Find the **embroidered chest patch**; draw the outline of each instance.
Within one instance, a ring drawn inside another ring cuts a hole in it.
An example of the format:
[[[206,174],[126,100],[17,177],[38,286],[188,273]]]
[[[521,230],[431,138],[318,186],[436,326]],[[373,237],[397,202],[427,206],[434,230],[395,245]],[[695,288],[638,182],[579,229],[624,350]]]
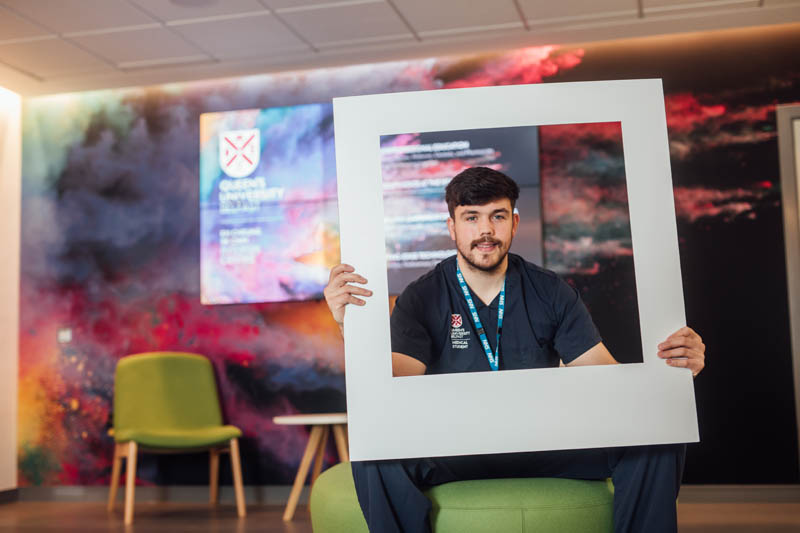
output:
[[[469,340],[470,334],[469,330],[463,327],[463,320],[461,314],[451,314],[451,329],[450,333],[451,345],[453,349],[465,349],[469,348]]]

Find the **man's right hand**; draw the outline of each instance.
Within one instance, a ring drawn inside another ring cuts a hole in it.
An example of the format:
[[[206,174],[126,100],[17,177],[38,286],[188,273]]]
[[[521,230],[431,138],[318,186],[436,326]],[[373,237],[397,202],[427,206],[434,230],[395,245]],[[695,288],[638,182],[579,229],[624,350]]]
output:
[[[323,292],[327,303],[335,320],[342,330],[346,304],[365,305],[366,301],[353,295],[367,296],[371,296],[373,292],[365,288],[356,286],[350,283],[367,284],[367,279],[356,273],[354,267],[346,264],[339,264],[332,269],[330,274],[329,281]]]

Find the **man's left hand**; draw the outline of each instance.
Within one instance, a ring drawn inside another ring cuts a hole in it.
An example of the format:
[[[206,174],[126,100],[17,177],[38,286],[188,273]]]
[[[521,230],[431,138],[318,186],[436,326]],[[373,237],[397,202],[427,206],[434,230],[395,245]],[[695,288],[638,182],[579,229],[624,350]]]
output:
[[[696,376],[701,372],[705,365],[705,345],[702,341],[702,339],[695,331],[688,327],[683,327],[668,337],[665,341],[658,345],[658,356],[666,360],[666,362],[669,366],[688,368],[692,371],[692,375]]]

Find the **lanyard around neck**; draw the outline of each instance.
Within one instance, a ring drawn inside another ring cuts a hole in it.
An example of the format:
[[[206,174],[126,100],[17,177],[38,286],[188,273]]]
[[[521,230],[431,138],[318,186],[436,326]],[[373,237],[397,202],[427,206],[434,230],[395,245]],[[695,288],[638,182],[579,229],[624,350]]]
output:
[[[493,371],[499,370],[499,357],[500,339],[502,331],[502,326],[504,314],[505,286],[505,279],[499,296],[497,329],[496,342],[496,348],[494,354],[492,351],[468,287],[457,262],[457,277],[471,314],[472,319],[480,339],[490,366]]]

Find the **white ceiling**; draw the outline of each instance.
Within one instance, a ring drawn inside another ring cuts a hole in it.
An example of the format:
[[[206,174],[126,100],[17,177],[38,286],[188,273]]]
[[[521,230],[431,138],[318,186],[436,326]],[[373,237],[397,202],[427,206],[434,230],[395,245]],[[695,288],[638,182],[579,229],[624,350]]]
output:
[[[47,0],[0,0],[0,85],[26,95],[148,84],[470,52],[479,52],[519,46],[572,43],[800,21],[800,0],[576,0],[555,2],[546,0]]]

